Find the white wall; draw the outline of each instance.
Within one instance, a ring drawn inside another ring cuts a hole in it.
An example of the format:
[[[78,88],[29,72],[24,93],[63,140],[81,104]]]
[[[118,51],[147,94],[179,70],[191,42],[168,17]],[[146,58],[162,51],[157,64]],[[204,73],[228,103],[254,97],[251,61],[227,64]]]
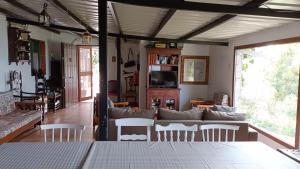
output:
[[[181,89],[180,92],[180,110],[186,110],[190,108],[190,100],[192,99],[199,98],[208,99],[208,85],[184,85],[180,84],[179,87]],[[210,46],[206,45],[184,44],[184,46],[181,52],[182,55],[202,56],[208,56],[210,55],[209,50]],[[180,74],[178,80],[180,81]]]
[[[211,46],[210,49],[210,65],[209,94],[209,98],[212,98],[214,92],[226,92],[231,95],[232,94],[233,76],[233,69],[234,51],[234,47],[244,45],[277,40],[281,39],[285,39],[295,37],[300,37],[300,22],[296,22],[279,27],[266,30],[242,36],[235,38],[229,40],[229,47]]]
[[[35,86],[32,84],[35,84],[34,76],[31,76],[31,65],[25,63],[24,65],[12,63],[11,65],[8,65],[8,44],[7,29],[8,25],[5,16],[0,15],[0,51],[1,49],[0,56],[0,91],[6,91],[10,89],[8,84],[4,83],[9,80],[9,70],[18,70],[22,71],[23,81],[23,90],[29,92],[35,91]],[[46,77],[48,77],[50,72],[50,65],[49,65],[51,57],[60,57],[61,53],[61,48],[60,46],[61,42],[70,43],[74,42],[78,38],[75,35],[67,33],[62,32],[61,34],[56,34],[34,26],[29,26],[29,31],[31,31],[31,38],[43,41],[45,41],[46,49]]]
[[[180,92],[180,110],[185,110],[190,108],[190,99],[199,98],[207,99],[208,93],[208,85],[183,85],[179,84]],[[139,78],[140,82],[139,91],[140,89],[140,95],[139,100],[141,109],[146,107],[146,77],[147,71],[146,73],[147,67],[146,68],[147,62],[147,52],[145,46],[149,43],[146,41],[141,41],[140,44],[141,65],[141,69]],[[205,56],[209,56],[209,46],[205,45],[184,44],[184,46],[181,52],[182,55]],[[179,82],[180,80],[180,75],[178,78]]]

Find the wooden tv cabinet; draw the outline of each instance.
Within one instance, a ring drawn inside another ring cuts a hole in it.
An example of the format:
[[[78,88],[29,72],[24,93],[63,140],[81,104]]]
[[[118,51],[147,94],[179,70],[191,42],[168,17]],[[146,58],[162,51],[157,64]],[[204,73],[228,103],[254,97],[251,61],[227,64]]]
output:
[[[177,86],[179,86],[179,82],[178,84],[179,78],[179,62],[181,54],[181,49],[173,48],[148,48],[147,50],[148,54],[147,65],[147,107],[148,109],[154,107],[167,108],[172,109],[179,110],[180,94],[180,89],[178,88],[158,88],[160,87],[154,88],[154,87],[150,85],[150,79],[152,70],[153,71],[169,71],[176,72],[177,76]]]
[[[180,89],[176,88],[148,88],[147,91],[147,108],[152,108],[153,104],[153,102],[158,101],[159,103],[159,107],[162,108],[168,108],[172,109],[179,110],[180,98]],[[174,102],[174,104],[173,104],[169,102]],[[171,104],[172,104],[172,106],[168,106]]]

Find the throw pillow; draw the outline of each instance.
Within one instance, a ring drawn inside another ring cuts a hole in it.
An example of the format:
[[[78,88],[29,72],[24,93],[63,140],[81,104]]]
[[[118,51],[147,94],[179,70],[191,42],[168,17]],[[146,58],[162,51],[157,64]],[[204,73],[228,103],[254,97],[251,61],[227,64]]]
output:
[[[141,109],[141,110],[137,112],[133,112],[130,108],[118,108],[114,107],[116,108],[109,108],[109,117],[113,119],[128,118],[146,118],[153,119],[155,115],[155,110],[151,109]]]
[[[205,110],[203,114],[203,120],[217,120],[234,121],[244,121],[246,119],[245,114],[239,113],[229,112],[215,111],[209,110]]]
[[[219,105],[215,105],[210,109],[214,111],[230,112],[235,112],[236,108],[235,107],[225,106]]]
[[[15,100],[12,92],[11,91],[9,92],[5,92],[0,94],[0,115],[5,115],[15,110],[16,106],[15,108]]]
[[[129,108],[119,108],[115,107],[113,108],[109,108],[108,110],[109,118],[113,119],[126,118],[127,114],[129,114]]]
[[[159,111],[158,115],[159,119],[164,120],[201,120],[202,118],[203,113],[203,109],[195,108],[194,108],[190,110],[184,111],[180,111],[172,110],[161,108]]]

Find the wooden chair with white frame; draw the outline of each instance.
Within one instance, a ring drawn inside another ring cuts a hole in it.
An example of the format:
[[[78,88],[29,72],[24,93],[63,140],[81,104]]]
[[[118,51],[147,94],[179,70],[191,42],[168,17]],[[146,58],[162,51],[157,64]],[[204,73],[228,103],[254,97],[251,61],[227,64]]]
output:
[[[70,134],[72,131],[73,129],[73,134],[74,142],[79,141],[81,141],[82,137],[85,127],[84,125],[74,124],[45,124],[40,126],[42,131],[43,129],[44,131],[44,142],[47,142],[47,130],[51,130],[52,136],[52,142],[55,142],[55,130],[58,129],[59,129],[59,142],[63,142],[63,130],[67,130],[67,142],[70,142]],[[77,134],[77,130],[79,130],[79,134]]]
[[[145,140],[147,140],[149,143],[151,140],[150,129],[154,124],[154,120],[150,119],[142,118],[121,118],[123,119],[119,119],[115,120],[115,124],[117,127],[117,140],[120,141],[122,140],[127,141]],[[138,126],[142,126],[147,127],[147,135],[141,135],[143,134],[137,135],[138,134],[126,135],[122,135],[122,130],[121,128],[125,126],[132,126],[130,127]]]
[[[187,142],[188,140],[188,132],[191,132],[191,137],[190,141],[193,142],[194,142],[195,138],[195,132],[199,131],[198,130],[198,126],[197,125],[187,126],[181,123],[170,123],[170,124],[166,126],[161,126],[163,125],[156,124],[155,129],[155,130],[157,133],[158,141],[160,142],[162,141],[161,132],[163,132],[164,137],[164,142],[168,141],[167,140],[167,133],[169,132],[170,137],[170,141],[173,142],[174,140],[173,135],[174,137],[174,133],[172,132],[176,132],[177,136],[176,142],[177,141],[178,143],[180,140],[180,136],[183,131],[184,133],[184,142]]]
[[[222,131],[225,131],[225,140],[223,141],[227,142],[230,141],[229,136],[230,133],[232,133],[232,136],[231,141],[235,141],[236,137],[236,131],[240,130],[239,129],[239,126],[233,125],[215,124],[204,124],[206,125],[202,125],[198,128],[201,130],[202,134],[202,141],[205,142],[221,142],[222,140]],[[217,134],[217,136],[219,137],[215,138]],[[210,131],[211,129],[211,133]]]

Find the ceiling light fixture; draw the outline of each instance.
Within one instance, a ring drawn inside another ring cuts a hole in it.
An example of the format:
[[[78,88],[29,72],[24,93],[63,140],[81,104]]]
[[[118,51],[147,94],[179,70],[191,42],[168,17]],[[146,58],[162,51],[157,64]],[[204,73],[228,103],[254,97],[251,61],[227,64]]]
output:
[[[42,25],[49,26],[50,24],[50,16],[47,11],[48,4],[46,3],[44,3],[43,8],[43,9],[39,15],[39,23],[44,24]]]

